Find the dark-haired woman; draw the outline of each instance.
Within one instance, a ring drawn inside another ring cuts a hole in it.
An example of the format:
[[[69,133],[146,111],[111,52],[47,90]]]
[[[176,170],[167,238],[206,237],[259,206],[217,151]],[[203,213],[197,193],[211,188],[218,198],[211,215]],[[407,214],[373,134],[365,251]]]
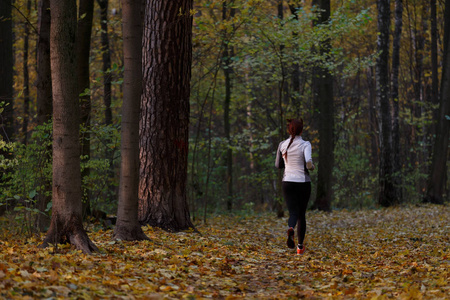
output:
[[[282,183],[283,194],[289,211],[289,215],[287,235],[287,246],[290,248],[295,248],[295,244],[294,237],[295,233],[294,229],[297,224],[297,233],[298,237],[297,254],[303,254],[306,249],[303,244],[306,231],[306,211],[311,192],[311,180],[309,174],[309,170],[314,170],[314,165],[312,159],[311,143],[303,140],[301,136],[303,129],[303,119],[288,119],[288,131],[291,137],[279,143],[275,165],[278,168],[284,168],[284,173]]]

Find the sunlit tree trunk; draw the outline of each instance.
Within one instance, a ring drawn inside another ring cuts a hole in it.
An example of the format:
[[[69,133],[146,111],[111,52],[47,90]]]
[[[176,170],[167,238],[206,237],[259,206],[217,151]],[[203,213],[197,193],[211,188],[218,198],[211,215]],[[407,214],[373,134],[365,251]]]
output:
[[[140,103],[142,92],[142,38],[143,20],[142,15],[144,6],[142,1],[138,0],[123,0],[122,3],[124,70],[123,96],[121,136],[121,156],[120,175],[119,196],[117,216],[117,221],[114,231],[114,238],[122,240],[145,240],[149,238],[144,234],[138,221],[138,198],[139,176],[139,123]]]
[[[8,141],[12,141],[14,131],[13,114],[14,101],[13,92],[13,50],[12,27],[12,11],[11,13],[12,4],[12,0],[2,0],[0,3],[0,57],[0,103],[4,102],[3,111],[0,115],[0,135],[3,140]]]
[[[52,94],[50,60],[50,0],[40,0],[38,8],[38,31],[39,33],[37,45],[37,103],[37,121],[38,125],[42,125],[51,121],[52,109]],[[39,230],[43,231],[47,229],[50,223],[50,218],[46,210],[47,206],[51,199],[47,194],[51,192],[51,181],[43,176],[39,178],[41,188],[38,193],[37,198],[37,207],[40,212],[36,218],[36,225]],[[51,159],[51,148],[50,148],[43,159],[45,161]]]
[[[333,86],[333,77],[326,68],[320,66],[315,68],[315,75],[313,79],[315,82],[314,97],[316,97],[319,107],[319,156],[317,190],[315,202],[313,207],[324,211],[331,211],[332,191],[332,182],[334,158],[334,118],[333,109],[334,105]],[[322,10],[320,16],[314,25],[323,24],[329,22],[331,10],[330,4],[330,0],[316,0],[312,2]],[[326,40],[321,43],[321,54],[330,52],[330,40]]]
[[[78,95],[80,100],[81,116],[81,124],[82,128],[81,135],[81,153],[84,162],[88,162],[90,158],[90,117],[91,111],[90,86],[89,60],[90,54],[91,36],[93,17],[94,0],[80,0],[79,5],[79,13],[77,41],[76,46],[78,64],[77,62]],[[83,187],[82,196],[82,210],[83,216],[90,215],[90,208],[89,189]],[[82,181],[89,177],[90,171],[89,167],[85,167],[82,172]]]
[[[147,224],[175,231],[193,228],[190,218],[186,192],[189,113],[189,105],[192,47],[192,18],[190,14],[192,7],[192,0],[173,0],[169,1],[149,0],[146,5],[144,22],[143,55],[143,77],[144,85],[141,105],[140,132],[140,173],[139,196],[139,219],[142,224]]]
[[[77,92],[76,59],[76,48],[77,12],[75,0],[50,0],[51,15],[50,48],[52,76],[53,106],[53,188],[52,193],[53,197],[52,214],[50,227],[41,247],[46,247],[50,243],[55,244],[68,241],[86,254],[98,250],[88,237],[82,223],[81,178],[80,164],[79,119],[80,110]]]
[[[437,123],[436,137],[433,150],[432,163],[428,180],[428,188],[424,201],[439,204],[443,204],[444,200],[444,195],[446,191],[447,173],[447,164],[449,137],[450,123],[449,119],[450,113],[450,32],[450,0],[446,0],[444,17],[445,21],[444,30],[444,44],[443,69],[440,94],[440,100],[439,117]]]

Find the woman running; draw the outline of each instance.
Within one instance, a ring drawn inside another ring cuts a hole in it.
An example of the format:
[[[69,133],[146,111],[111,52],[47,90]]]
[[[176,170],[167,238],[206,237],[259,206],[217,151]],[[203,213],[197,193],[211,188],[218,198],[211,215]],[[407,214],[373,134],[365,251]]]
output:
[[[291,137],[283,141],[279,145],[275,165],[278,168],[285,168],[282,183],[283,195],[289,211],[289,215],[287,235],[288,235],[287,244],[288,248],[295,248],[294,231],[295,226],[297,225],[297,233],[298,237],[297,254],[303,254],[305,250],[303,243],[306,231],[306,211],[311,192],[311,180],[309,174],[309,170],[314,170],[314,165],[312,159],[311,143],[303,140],[301,136],[303,129],[303,120],[292,119],[288,119],[288,131]]]

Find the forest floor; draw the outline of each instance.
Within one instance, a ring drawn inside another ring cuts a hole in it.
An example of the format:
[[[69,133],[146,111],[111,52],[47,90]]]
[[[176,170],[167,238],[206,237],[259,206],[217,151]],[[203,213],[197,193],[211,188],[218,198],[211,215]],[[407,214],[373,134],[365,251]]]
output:
[[[299,256],[285,245],[286,218],[279,219],[269,214],[241,217],[221,216],[209,219],[207,225],[198,225],[197,229],[202,233],[170,233],[150,227],[143,228],[152,241],[136,242],[111,241],[112,231],[90,228],[89,235],[102,252],[86,256],[69,245],[59,245],[55,248],[37,249],[42,237],[25,238],[10,234],[5,228],[5,219],[0,230],[0,298],[11,299],[184,299],[218,298],[223,299],[296,299],[300,298],[317,299],[329,298],[336,299],[382,299],[389,298],[412,299],[450,299],[450,206],[423,205],[372,210],[320,212],[308,210],[307,217],[308,224],[305,255]]]

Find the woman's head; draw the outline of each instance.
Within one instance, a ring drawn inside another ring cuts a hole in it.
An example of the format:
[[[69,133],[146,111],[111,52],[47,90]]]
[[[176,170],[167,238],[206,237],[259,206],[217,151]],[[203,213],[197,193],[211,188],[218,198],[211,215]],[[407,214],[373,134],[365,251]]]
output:
[[[287,164],[287,154],[288,150],[292,143],[295,137],[301,134],[303,129],[303,121],[300,117],[300,120],[296,119],[287,119],[288,123],[288,131],[291,136],[291,138],[285,153],[283,155],[285,158]]]
[[[288,131],[291,136],[296,136],[301,134],[303,129],[303,120],[301,117],[298,121],[298,119],[287,119],[288,123]]]

